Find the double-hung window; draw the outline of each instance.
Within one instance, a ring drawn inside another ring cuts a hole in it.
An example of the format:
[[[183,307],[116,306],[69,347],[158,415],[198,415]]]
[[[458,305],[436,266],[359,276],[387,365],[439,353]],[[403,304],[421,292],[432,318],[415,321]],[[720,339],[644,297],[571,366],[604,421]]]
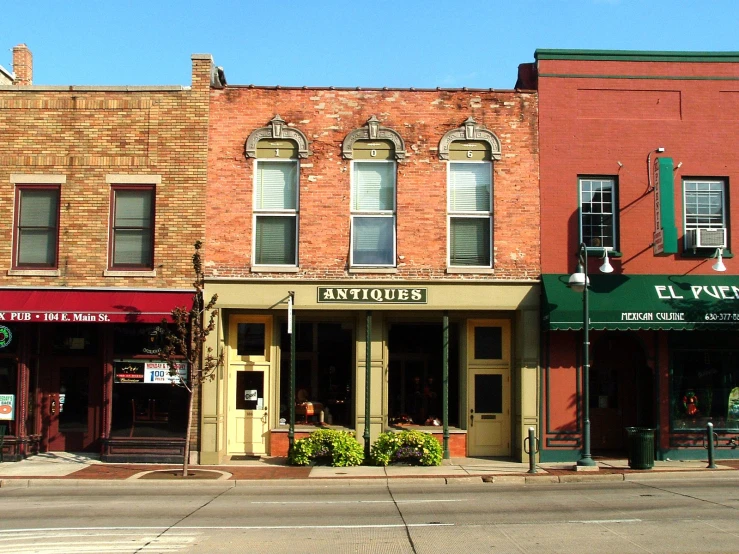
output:
[[[20,269],[52,269],[57,267],[58,253],[60,187],[52,186],[31,185],[33,186],[18,186],[16,190],[16,227],[15,232],[14,267]]]
[[[395,267],[396,253],[396,161],[389,159],[383,160],[353,160],[352,165],[351,208],[351,254],[350,265],[355,266],[376,266]]]
[[[288,143],[281,148],[279,144],[271,148],[267,145],[259,147],[255,170],[254,217],[254,235],[253,263],[258,266],[296,266],[298,258],[298,195],[299,169],[295,146],[289,147],[289,141],[284,142]],[[272,156],[266,159],[262,155]]]
[[[580,209],[580,238],[587,248],[596,249],[617,249],[616,180],[612,177],[580,177],[579,181]]]
[[[155,189],[151,186],[112,186],[112,211],[110,237],[110,268],[115,269],[152,270],[153,266],[154,236],[154,219]]]
[[[488,268],[492,267],[492,164],[488,161],[451,161],[448,165],[448,192],[449,266],[454,267],[471,267]]]
[[[725,185],[723,180],[684,180],[684,197],[685,229],[707,228],[714,229],[725,229]]]

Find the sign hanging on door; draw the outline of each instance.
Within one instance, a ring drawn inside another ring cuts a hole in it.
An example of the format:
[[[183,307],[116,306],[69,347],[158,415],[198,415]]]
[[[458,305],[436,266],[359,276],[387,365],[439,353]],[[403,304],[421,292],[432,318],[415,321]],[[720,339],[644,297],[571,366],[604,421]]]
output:
[[[0,394],[0,420],[14,420],[15,395],[11,394]]]

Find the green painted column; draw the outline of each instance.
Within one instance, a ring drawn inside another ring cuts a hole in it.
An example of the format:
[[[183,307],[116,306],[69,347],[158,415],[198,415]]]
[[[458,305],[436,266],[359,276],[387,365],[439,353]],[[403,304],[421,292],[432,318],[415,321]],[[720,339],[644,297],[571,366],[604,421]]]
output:
[[[442,379],[442,407],[443,429],[443,459],[450,459],[449,442],[448,408],[449,400],[449,321],[448,312],[443,312],[443,345],[442,368],[443,372]]]
[[[369,460],[370,450],[370,418],[371,411],[370,407],[371,391],[371,341],[372,311],[366,311],[366,337],[365,382],[365,401],[364,430],[363,434],[364,444],[365,458]]]

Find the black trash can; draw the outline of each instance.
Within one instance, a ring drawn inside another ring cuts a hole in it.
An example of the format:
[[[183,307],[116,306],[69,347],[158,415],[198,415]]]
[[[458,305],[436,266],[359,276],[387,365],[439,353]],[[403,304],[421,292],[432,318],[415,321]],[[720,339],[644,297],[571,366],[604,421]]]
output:
[[[653,469],[655,457],[654,439],[655,429],[640,427],[626,427],[628,446],[628,464],[631,469]]]

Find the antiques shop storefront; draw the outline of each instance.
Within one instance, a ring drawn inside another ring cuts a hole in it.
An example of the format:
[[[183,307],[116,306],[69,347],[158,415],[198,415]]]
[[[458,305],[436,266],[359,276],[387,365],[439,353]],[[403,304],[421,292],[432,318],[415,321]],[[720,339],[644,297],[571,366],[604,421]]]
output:
[[[0,290],[0,431],[4,431],[3,461],[15,461],[39,452],[56,451],[101,453],[103,461],[140,461],[181,462],[184,449],[187,402],[186,390],[173,385],[168,368],[158,360],[161,321],[169,317],[174,306],[191,306],[193,292],[165,291],[91,291],[51,289]],[[178,371],[186,376],[186,367]]]
[[[500,456],[524,459],[522,442],[529,426],[537,426],[538,322],[539,285],[535,282],[504,283],[476,281],[413,284],[378,282],[318,283],[308,284],[288,281],[264,283],[208,282],[205,297],[218,294],[219,322],[217,343],[214,332],[212,348],[224,348],[225,369],[215,380],[203,384],[202,396],[200,464],[215,464],[232,457],[287,454],[291,428],[297,440],[321,426],[352,430],[361,443],[368,420],[371,442],[383,431],[413,427],[433,433],[442,441],[445,428],[450,456]]]

